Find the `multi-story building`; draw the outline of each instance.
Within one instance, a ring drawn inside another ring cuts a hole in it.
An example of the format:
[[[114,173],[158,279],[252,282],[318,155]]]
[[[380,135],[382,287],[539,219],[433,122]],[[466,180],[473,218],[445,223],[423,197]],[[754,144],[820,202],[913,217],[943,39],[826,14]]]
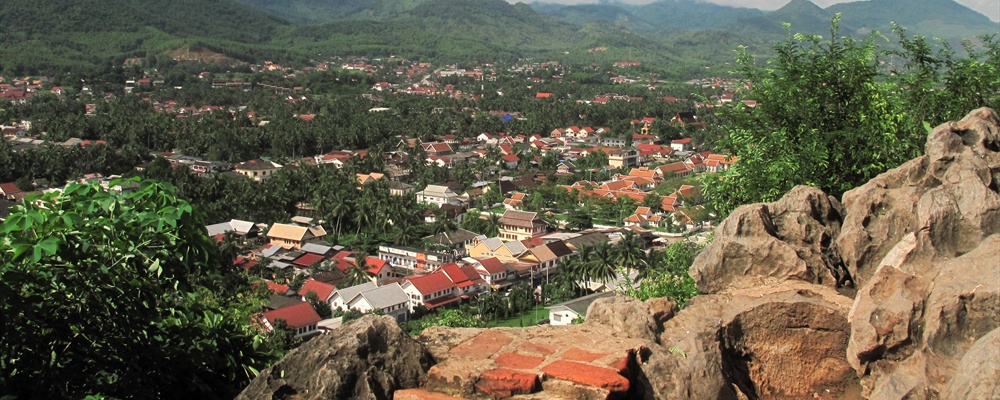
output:
[[[506,210],[500,220],[501,225],[499,231],[499,238],[506,241],[518,241],[530,239],[534,237],[545,235],[547,224],[534,212],[528,212],[513,210]]]
[[[630,168],[638,166],[640,158],[638,150],[634,149],[623,149],[619,150],[614,150],[609,153],[609,166],[613,168],[623,169],[624,168]]]
[[[398,269],[404,269],[413,272],[423,273],[433,271],[442,265],[451,262],[455,260],[453,255],[445,253],[426,251],[416,248],[400,246],[379,246],[379,251],[378,258],[387,261]]]

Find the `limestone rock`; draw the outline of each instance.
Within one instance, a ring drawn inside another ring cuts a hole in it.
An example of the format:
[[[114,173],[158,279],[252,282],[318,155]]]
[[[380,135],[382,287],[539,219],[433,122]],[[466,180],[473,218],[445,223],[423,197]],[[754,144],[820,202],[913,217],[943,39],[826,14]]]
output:
[[[929,135],[926,146],[926,155],[910,161],[873,179],[866,184],[845,193],[842,201],[845,212],[842,229],[836,243],[844,262],[857,287],[862,287],[875,272],[881,260],[909,233],[919,233],[935,250],[932,256],[953,257],[971,250],[985,237],[1000,232],[1000,125],[1000,117],[992,110],[984,108],[972,112],[960,122],[942,124]]]
[[[746,205],[738,208],[715,229],[713,242],[697,257],[689,273],[695,280],[699,290],[704,293],[715,293],[731,286],[745,287],[757,285],[764,281],[755,278],[772,278],[776,280],[795,279],[833,287],[848,279],[837,251],[832,245],[840,230],[842,209],[838,201],[815,188],[799,185],[775,203]]]
[[[590,324],[601,324],[611,327],[615,332],[619,332],[630,338],[643,339],[652,342],[656,342],[661,331],[663,323],[673,317],[677,310],[676,303],[668,299],[651,299],[645,303],[628,297],[612,297],[610,298],[599,299],[590,305],[585,320]]]
[[[847,355],[848,360],[858,373],[870,398],[891,399],[914,398],[936,398],[947,389],[960,360],[967,356],[970,347],[984,335],[1000,326],[1000,235],[989,236],[975,248],[959,257],[930,264],[930,270],[921,274],[909,272],[925,268],[908,268],[908,259],[923,263],[926,257],[914,256],[915,252],[934,250],[927,245],[916,244],[915,235],[909,235],[901,243],[908,251],[905,257],[899,255],[898,247],[892,251],[865,286],[859,292],[850,314],[852,333]]]
[[[391,316],[366,316],[358,320],[314,338],[291,352],[273,366],[261,372],[240,395],[238,399],[377,399],[391,398],[393,392],[399,389],[418,387],[426,381],[426,372],[432,361],[426,349],[402,331]]]
[[[948,400],[981,399],[995,399],[1000,398],[1000,328],[997,328],[978,340],[970,347],[961,361],[947,390],[941,398]]]
[[[666,323],[660,339],[663,348],[653,352],[643,370],[656,398],[685,399],[720,398],[726,399],[749,398],[803,398],[818,393],[846,394],[860,391],[852,369],[843,357],[850,333],[847,316],[851,301],[831,288],[797,281],[786,281],[773,286],[733,290],[719,294],[696,297],[673,319]]]

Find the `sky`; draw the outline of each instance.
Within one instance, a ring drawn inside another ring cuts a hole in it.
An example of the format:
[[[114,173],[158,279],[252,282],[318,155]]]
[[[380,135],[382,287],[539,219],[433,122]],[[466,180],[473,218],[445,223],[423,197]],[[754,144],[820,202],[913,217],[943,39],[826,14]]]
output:
[[[708,2],[725,5],[758,8],[764,10],[774,10],[780,8],[791,0],[702,0]],[[981,13],[985,15],[994,21],[1000,21],[1000,0],[955,0],[955,1]],[[527,2],[538,2],[568,4],[599,3],[603,1],[597,0],[520,0]],[[833,4],[850,1],[852,0],[810,0],[814,3],[821,7],[825,8]],[[617,0],[617,2],[636,4],[647,4],[658,0]]]

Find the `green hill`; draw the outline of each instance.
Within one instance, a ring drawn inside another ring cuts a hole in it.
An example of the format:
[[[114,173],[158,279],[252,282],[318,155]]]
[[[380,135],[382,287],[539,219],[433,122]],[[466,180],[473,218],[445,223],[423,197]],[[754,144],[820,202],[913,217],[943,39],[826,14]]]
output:
[[[578,5],[555,7],[548,7],[534,8],[540,13],[578,25],[582,25],[589,22],[600,22],[625,28],[631,31],[639,33],[654,32],[658,27],[642,18],[635,15],[616,5],[602,4],[584,4]]]
[[[522,57],[570,58],[588,62],[606,61],[629,54],[639,54],[636,58],[642,61],[665,61],[673,59],[663,46],[654,41],[616,27],[590,23],[579,26],[544,16],[523,3],[514,5],[502,0],[428,0],[387,19],[360,19],[342,20],[319,26],[300,28],[286,38],[288,46],[308,53],[376,55],[394,54],[423,59],[436,59],[449,62],[484,61],[512,61]],[[587,53],[587,48],[608,47],[607,51],[599,53]],[[386,15],[385,10],[369,9],[372,14]]]
[[[861,32],[876,30],[885,33],[891,32],[891,22],[895,21],[913,34],[950,39],[968,38],[984,34],[1000,32],[1000,24],[993,22],[987,17],[952,0],[870,0],[832,5],[826,10],[831,13],[838,12],[842,14],[844,20],[859,28]]]
[[[149,1],[145,0],[6,0],[0,3],[0,71],[27,73],[53,69],[61,70],[82,66],[103,64],[110,60],[122,61],[127,57],[144,57],[150,52],[159,53],[175,47],[197,44],[219,47],[261,46],[292,29],[289,23],[255,9],[241,5],[231,0],[217,0],[209,2],[198,0]]]
[[[735,22],[730,31],[744,36],[767,40],[779,39],[784,37],[783,23],[790,23],[792,32],[807,34],[829,36],[830,24],[834,13],[823,9],[808,0],[793,0],[779,9],[759,16],[741,19]],[[851,21],[845,19],[841,22],[843,32],[852,32]]]

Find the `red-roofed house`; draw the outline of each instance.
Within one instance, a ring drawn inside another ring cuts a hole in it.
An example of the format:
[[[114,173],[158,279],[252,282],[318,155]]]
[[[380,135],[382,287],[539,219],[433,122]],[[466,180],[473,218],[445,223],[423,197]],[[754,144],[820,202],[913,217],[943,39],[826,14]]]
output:
[[[322,261],[326,258],[324,256],[319,254],[308,253],[299,257],[292,261],[292,264],[299,268],[306,268],[310,267]]]
[[[311,292],[316,294],[319,299],[324,302],[329,303],[336,288],[334,285],[317,281],[313,279],[306,280],[297,293],[305,300],[306,295]]]
[[[510,274],[506,265],[502,263],[499,259],[495,257],[478,260],[475,270],[484,281],[489,285],[493,287],[505,286],[508,282],[508,278]]]
[[[288,328],[295,332],[295,337],[299,338],[318,334],[317,325],[322,319],[308,302],[302,302],[294,305],[270,311],[264,312],[261,316],[261,320],[265,329],[269,332],[273,332],[276,321],[283,320]]]
[[[553,95],[553,93],[545,92],[540,92],[536,93],[536,98],[540,99],[551,98]]]
[[[265,281],[267,288],[276,294],[280,295],[284,295],[290,290],[289,286],[283,284],[279,284],[271,281]]]
[[[11,200],[13,200],[14,196],[22,192],[22,191],[13,181],[8,183],[4,183],[0,184],[0,197]]]
[[[486,281],[480,277],[473,267],[461,267],[454,263],[450,263],[442,266],[439,271],[443,272],[455,285],[457,289],[456,295],[465,295],[485,291],[487,287]]]
[[[423,306],[429,309],[433,309],[448,304],[459,301],[461,298],[456,296],[458,289],[454,282],[441,270],[429,274],[409,277],[401,284],[404,291],[410,299],[409,306],[411,313],[417,306]]]
[[[516,154],[510,154],[502,157],[504,162],[507,169],[515,169],[518,167],[520,159]]]
[[[692,148],[692,143],[691,138],[683,138],[681,139],[676,139],[671,141],[671,148],[677,151],[690,151]]]
[[[387,261],[376,257],[368,256],[365,263],[368,267],[368,272],[371,273],[379,285],[381,285],[391,279],[402,277],[402,274],[397,273],[395,268]]]

